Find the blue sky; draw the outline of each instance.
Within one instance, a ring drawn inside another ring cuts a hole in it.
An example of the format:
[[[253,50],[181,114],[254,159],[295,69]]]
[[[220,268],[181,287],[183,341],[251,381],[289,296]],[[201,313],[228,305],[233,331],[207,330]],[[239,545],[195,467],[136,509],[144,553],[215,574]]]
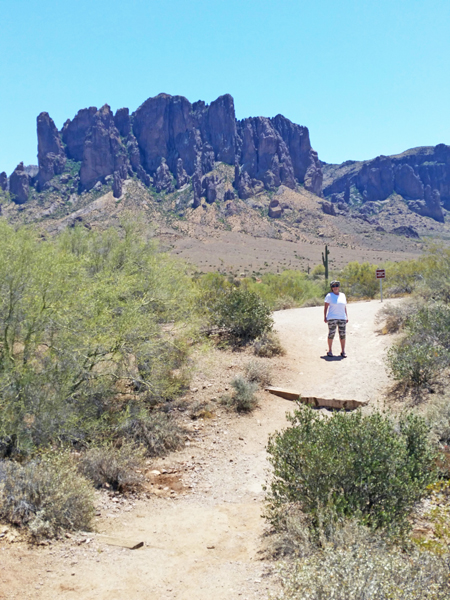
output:
[[[0,0],[0,169],[10,173],[21,159],[27,164],[37,164],[36,116],[46,110],[59,128],[81,108],[109,104],[113,110],[127,105],[133,112],[144,100],[161,92],[184,95],[192,102],[201,99],[209,102],[225,92],[234,95],[237,118],[261,115],[271,117],[279,113],[309,128],[312,144],[323,161],[334,162],[372,158],[380,154],[394,154],[415,146],[450,143],[449,97],[450,93],[450,2],[446,0],[280,0],[172,0],[168,2],[149,0],[82,0],[62,2],[58,0]]]

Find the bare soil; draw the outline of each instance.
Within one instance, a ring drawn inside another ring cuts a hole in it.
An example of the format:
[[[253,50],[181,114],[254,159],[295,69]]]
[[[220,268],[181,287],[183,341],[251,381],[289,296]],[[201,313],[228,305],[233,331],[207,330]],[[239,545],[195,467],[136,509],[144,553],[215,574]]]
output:
[[[0,599],[66,600],[135,600],[139,599],[222,600],[233,598],[265,599],[278,588],[272,564],[264,553],[264,486],[269,474],[265,448],[269,434],[286,426],[285,414],[296,406],[263,390],[259,394],[260,407],[251,414],[240,416],[226,411],[219,398],[228,392],[230,381],[253,356],[249,350],[240,352],[211,350],[198,357],[200,367],[194,376],[186,402],[208,402],[212,409],[195,421],[186,413],[179,413],[190,433],[184,450],[148,464],[147,494],[122,498],[112,493],[98,492],[96,532],[78,534],[41,546],[28,546],[15,531],[0,529]],[[375,316],[381,305],[379,301],[349,304],[348,358],[328,360],[325,356],[327,328],[323,321],[323,307],[295,309],[275,313],[275,327],[288,354],[272,359],[260,359],[272,372],[273,385],[297,389],[301,394],[325,397],[368,400],[369,408],[381,402],[390,384],[382,358],[393,337],[378,334]],[[120,542],[144,542],[144,546],[135,550],[109,545],[104,536],[111,536]]]

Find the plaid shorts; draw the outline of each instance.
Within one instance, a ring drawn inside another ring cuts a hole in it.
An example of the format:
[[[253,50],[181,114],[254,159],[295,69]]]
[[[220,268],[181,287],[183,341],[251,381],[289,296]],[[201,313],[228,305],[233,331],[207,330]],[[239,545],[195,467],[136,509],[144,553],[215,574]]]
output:
[[[346,339],[346,320],[335,319],[327,320],[329,330],[328,334],[328,338],[332,340],[335,336],[337,327],[339,331],[339,339]]]

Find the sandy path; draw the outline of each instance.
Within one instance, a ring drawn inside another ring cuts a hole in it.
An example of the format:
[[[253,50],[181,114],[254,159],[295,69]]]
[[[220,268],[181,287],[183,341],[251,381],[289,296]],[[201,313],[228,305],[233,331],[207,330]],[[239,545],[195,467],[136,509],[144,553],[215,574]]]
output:
[[[104,545],[98,534],[81,536],[38,549],[0,542],[0,598],[44,600],[117,600],[168,599],[187,600],[264,599],[274,584],[270,576],[271,564],[260,559],[261,537],[264,530],[262,487],[267,477],[266,446],[268,434],[285,426],[285,413],[293,408],[293,403],[261,392],[261,407],[251,415],[237,417],[222,412],[212,421],[199,424],[195,439],[185,450],[155,464],[156,468],[176,471],[184,480],[184,491],[171,498],[153,498],[129,503],[125,510],[104,510],[97,521],[97,532],[145,542],[145,546],[137,551]],[[349,305],[348,359],[328,361],[324,360],[326,331],[322,307],[282,311],[275,314],[275,326],[287,351],[286,357],[273,360],[274,384],[297,389],[304,395],[364,399],[372,405],[378,401],[388,381],[382,357],[390,339],[375,333],[374,317],[381,304],[374,301]]]
[[[389,383],[383,359],[386,349],[392,342],[392,338],[378,334],[374,319],[381,306],[380,301],[350,303],[347,308],[349,319],[347,330],[346,352],[348,357],[342,360],[340,356],[340,346],[337,334],[333,345],[334,358],[330,359],[326,357],[327,345],[326,341],[327,327],[323,320],[323,307],[285,310],[275,313],[275,326],[287,350],[286,358],[291,371],[291,382],[292,388],[300,391],[302,395],[328,398],[353,399],[374,402],[380,399],[383,390]],[[391,304],[400,300],[388,300]]]

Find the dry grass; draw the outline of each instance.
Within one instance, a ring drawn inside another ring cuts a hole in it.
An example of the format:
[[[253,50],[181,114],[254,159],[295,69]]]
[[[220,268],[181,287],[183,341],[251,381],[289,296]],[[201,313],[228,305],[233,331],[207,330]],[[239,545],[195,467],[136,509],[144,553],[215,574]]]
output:
[[[382,332],[386,334],[392,334],[401,331],[410,317],[417,313],[424,303],[420,298],[413,297],[406,299],[402,302],[385,305],[378,313],[376,317],[376,322],[382,325]]]
[[[119,448],[109,445],[104,446],[87,450],[82,456],[79,462],[78,468],[81,474],[92,482],[95,487],[108,487],[123,493],[140,489],[143,482],[142,472],[145,466],[144,459],[145,450],[141,447],[137,447],[133,444],[124,444]]]
[[[448,575],[450,563],[448,554],[441,555],[419,549],[414,543],[404,547],[398,547],[388,540],[353,522],[349,521],[326,532],[321,532],[315,540],[304,533],[299,523],[301,558],[283,565],[278,569],[283,590],[279,600],[324,600],[329,598],[335,600],[385,600],[389,598],[397,600],[448,600],[450,593]]]
[[[264,387],[271,384],[272,376],[270,368],[262,361],[255,360],[251,360],[244,365],[244,371],[245,377],[248,381],[256,383],[261,386]]]
[[[179,424],[176,418],[170,413],[164,413],[159,411],[155,411],[149,414],[145,414],[129,419],[122,425],[119,433],[130,442],[144,447],[147,455],[151,457],[164,456],[171,452],[179,449],[184,445],[185,437],[185,431]]]
[[[57,537],[63,530],[90,530],[94,511],[92,487],[77,471],[73,461],[66,455],[57,455],[44,460],[31,461],[23,466],[11,461],[0,461],[0,520],[24,528],[30,532],[33,538]]]
[[[254,354],[261,357],[265,357],[269,358],[280,355],[284,355],[285,351],[281,344],[278,336],[274,331],[264,334],[255,340],[253,344]]]

